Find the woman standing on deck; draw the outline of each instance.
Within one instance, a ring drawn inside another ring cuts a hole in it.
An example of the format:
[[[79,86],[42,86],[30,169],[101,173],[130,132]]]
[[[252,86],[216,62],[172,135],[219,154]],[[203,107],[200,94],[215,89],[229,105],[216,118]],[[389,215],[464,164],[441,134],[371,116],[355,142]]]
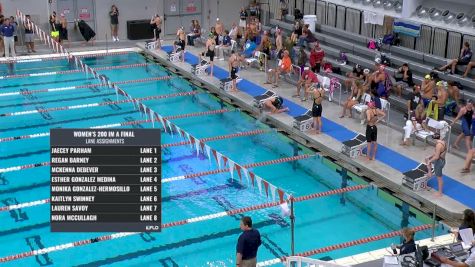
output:
[[[68,48],[70,47],[70,43],[68,37],[68,31],[67,26],[68,28],[68,22],[63,13],[60,14],[60,19],[59,23],[61,26],[59,29],[60,35],[59,40],[60,38],[60,42],[67,41],[68,43]]]
[[[109,12],[111,28],[111,32],[112,38],[114,42],[118,42],[119,41],[118,34],[118,26],[119,22],[118,20],[119,12],[117,7],[115,6],[117,5],[112,5],[111,7],[111,11]]]

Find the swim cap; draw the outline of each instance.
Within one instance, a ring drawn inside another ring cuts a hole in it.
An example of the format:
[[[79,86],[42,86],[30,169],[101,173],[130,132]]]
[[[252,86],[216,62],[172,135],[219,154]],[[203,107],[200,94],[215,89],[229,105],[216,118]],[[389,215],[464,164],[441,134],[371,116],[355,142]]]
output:
[[[429,74],[427,74],[427,76],[426,74],[424,78],[427,79],[431,79],[431,75]]]
[[[436,86],[443,86],[443,82],[442,81],[438,81],[436,84]]]

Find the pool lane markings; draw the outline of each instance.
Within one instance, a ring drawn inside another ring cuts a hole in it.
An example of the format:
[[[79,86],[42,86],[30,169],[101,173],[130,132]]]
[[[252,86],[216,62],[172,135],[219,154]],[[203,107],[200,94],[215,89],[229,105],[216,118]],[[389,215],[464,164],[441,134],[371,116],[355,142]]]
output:
[[[304,154],[304,155],[282,158],[243,165],[244,168],[252,168],[277,164],[285,163],[299,160],[309,158],[316,155],[308,154]],[[211,171],[207,171],[195,173],[188,174],[183,176],[179,176],[166,178],[162,178],[162,184],[165,183],[187,179],[216,174],[220,173],[229,172],[231,168],[224,168],[222,169],[218,169]],[[22,203],[6,206],[0,207],[0,212],[32,207],[49,203],[52,199],[42,199],[29,202]],[[42,166],[48,166],[50,162],[44,162]]]
[[[35,62],[51,61],[58,60],[68,60],[69,54],[64,54],[60,55],[56,54],[49,54],[51,55],[46,55],[30,56],[30,58],[25,58],[17,59],[13,60],[9,58],[0,58],[0,64],[30,63]],[[101,52],[87,51],[88,54],[75,55],[75,57],[82,58],[96,58],[100,57],[120,55],[133,54],[138,54],[134,51],[129,51],[107,52],[108,53]]]
[[[144,123],[161,122],[156,118],[153,119],[139,120],[107,124],[102,125],[87,127],[91,129],[100,128],[108,128],[126,126],[135,125]],[[48,137],[50,133],[48,132],[44,132],[40,133],[37,133],[19,136],[9,137],[0,138],[0,143],[27,139],[31,139],[44,137]],[[187,114],[175,115],[170,116],[171,119],[176,119],[182,117],[193,117],[207,115],[215,114],[234,111],[229,109],[221,109],[219,110],[215,110],[200,112],[191,113]],[[93,119],[111,116],[123,115],[128,114],[136,113],[138,111],[135,110],[131,111],[98,116],[72,120],[66,122],[80,121],[89,119]],[[64,122],[50,123],[46,125],[51,125],[61,123],[65,123]],[[14,129],[25,128],[23,127],[18,127]],[[31,129],[31,126],[27,127]]]
[[[201,141],[212,141],[217,140],[228,139],[238,137],[248,136],[261,134],[266,132],[263,130],[253,130],[253,131],[237,133],[226,135],[206,138]],[[24,170],[27,169],[36,168],[46,166],[50,166],[50,162],[42,162],[40,163],[35,163],[23,165],[4,168],[0,168],[0,174],[5,173]],[[191,113],[187,114],[170,116],[164,119],[175,119],[195,117],[216,114],[220,114],[228,112],[233,112],[233,110],[221,109],[222,110],[217,110],[201,112]],[[166,147],[174,146],[178,146],[182,145],[191,144],[191,140],[190,142],[180,142],[169,144],[168,143]],[[127,124],[135,124],[144,123],[150,120],[142,120],[140,121],[132,121],[124,122]],[[113,125],[110,127],[117,127],[117,125]]]
[[[0,97],[19,95],[32,94],[44,93],[51,92],[55,92],[72,90],[81,89],[87,89],[93,87],[98,87],[105,86],[105,84],[98,83],[100,84],[87,84],[83,85],[71,86],[52,88],[43,89],[29,90],[27,92],[19,91],[3,93],[0,93]],[[172,78],[172,76],[163,76],[161,77],[155,77],[133,80],[128,80],[115,82],[115,84],[122,85],[126,84],[143,83],[157,81],[167,80]]]
[[[106,106],[111,105],[122,104],[140,101],[154,100],[171,98],[181,96],[189,96],[198,94],[204,92],[194,91],[186,92],[174,93],[163,95],[150,96],[139,98],[134,98],[115,101],[98,102],[94,103],[82,104],[76,105],[55,107],[49,108],[20,111],[0,114],[0,117],[8,117],[35,114],[46,112],[62,111],[89,108]]]
[[[0,80],[12,79],[30,77],[52,76],[56,75],[65,74],[71,74],[85,72],[81,69],[77,69],[75,70],[56,71],[50,72],[33,73],[23,74],[16,74],[12,75],[0,76]],[[99,71],[110,70],[123,69],[140,67],[144,67],[150,65],[154,65],[156,64],[144,63],[140,63],[136,64],[133,64],[114,66],[101,67],[97,68],[93,68],[94,70]]]
[[[33,256],[41,255],[49,253],[87,245],[105,241],[112,240],[135,235],[140,234],[140,232],[129,232],[127,233],[116,233],[108,235],[100,236],[93,238],[81,240],[73,242],[65,243],[37,250],[29,251],[7,256],[0,258],[0,262],[8,262]],[[204,215],[167,223],[161,225],[161,229],[163,229],[205,221],[212,220],[219,218],[240,214],[252,211],[277,207],[283,203],[280,201],[274,201],[236,209]],[[294,202],[299,202],[349,192],[361,190],[369,187],[369,185],[358,185],[349,187],[321,192],[294,198]]]

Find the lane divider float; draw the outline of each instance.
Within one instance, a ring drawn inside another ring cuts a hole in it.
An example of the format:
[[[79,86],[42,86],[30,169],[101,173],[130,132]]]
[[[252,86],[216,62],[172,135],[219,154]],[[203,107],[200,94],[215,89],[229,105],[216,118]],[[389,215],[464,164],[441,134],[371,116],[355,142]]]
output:
[[[8,262],[33,256],[45,254],[77,247],[91,244],[109,240],[117,239],[129,236],[140,234],[139,232],[130,232],[126,233],[116,233],[83,240],[67,243],[36,250],[21,253],[0,258],[0,262]],[[231,216],[247,212],[279,206],[283,203],[279,201],[269,202],[222,212],[215,213],[202,216],[199,216],[183,220],[162,224],[162,229],[199,222],[216,219],[227,216]],[[313,198],[339,194],[352,191],[356,191],[368,187],[368,185],[358,185],[360,186],[355,186],[332,190],[315,194]]]
[[[204,142],[227,139],[246,136],[257,135],[262,134],[267,132],[269,131],[261,130],[255,130],[251,131],[243,132],[231,134],[212,137],[211,137],[200,139]],[[0,207],[0,212],[24,208],[32,207],[45,204],[50,202],[50,199],[42,199],[44,200],[39,200],[23,203],[7,206]],[[172,147],[186,145],[192,143],[190,142],[182,141],[184,142],[179,142],[166,144],[162,144],[162,148],[165,147]]]
[[[55,92],[72,90],[81,89],[85,89],[93,87],[98,87],[103,86],[105,85],[100,83],[98,84],[92,84],[82,85],[63,87],[43,89],[32,90],[24,92],[24,91],[9,92],[5,93],[0,93],[0,97],[8,96],[21,95],[28,95],[40,93]],[[159,77],[154,77],[134,80],[130,80],[114,82],[117,84],[122,84],[120,85],[127,84],[142,83],[156,81],[168,80],[174,77],[172,76],[163,76]]]
[[[58,71],[48,72],[34,73],[18,74],[2,76],[0,76],[0,80],[5,79],[9,79],[20,78],[29,77],[50,76],[55,75],[66,74],[79,73],[84,71],[81,69],[75,69],[73,70]],[[131,68],[141,67],[146,66],[151,64],[147,63],[139,63],[137,64],[122,65],[116,66],[108,66],[106,67],[92,68],[96,71],[113,70]]]

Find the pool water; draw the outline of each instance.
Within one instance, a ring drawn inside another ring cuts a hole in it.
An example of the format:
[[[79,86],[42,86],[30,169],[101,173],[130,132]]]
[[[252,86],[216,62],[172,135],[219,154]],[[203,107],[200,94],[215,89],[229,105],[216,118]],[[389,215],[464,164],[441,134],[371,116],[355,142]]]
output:
[[[198,138],[262,129],[265,134],[208,142],[210,146],[241,165],[302,154],[316,153],[302,146],[232,106],[225,104],[217,98],[137,53],[128,53],[123,55],[84,58],[84,62],[93,68],[141,63],[150,63],[145,67],[98,71],[114,82],[173,75],[171,80],[126,84],[119,86],[134,98],[198,90],[200,94],[142,102],[163,116],[175,115],[226,108],[232,111],[227,113],[171,120],[178,126]],[[103,265],[126,266],[234,266],[236,241],[240,233],[239,222],[242,214],[164,229],[161,233],[144,233],[8,262],[5,266],[96,266]],[[363,190],[301,202],[295,204],[295,252],[300,252],[400,229],[402,225],[414,226],[428,223],[430,218],[411,207],[408,217],[404,217],[401,206],[408,205],[379,189],[371,187]],[[175,221],[263,203],[273,200],[235,174],[233,180],[229,172],[162,184],[162,223]],[[21,95],[0,97],[0,114],[29,110],[119,100],[124,99],[113,91],[101,86],[67,91],[29,94],[32,90],[92,84],[99,82],[81,72],[57,75],[4,79],[0,87],[0,93],[22,91]],[[46,112],[22,116],[0,117],[0,138],[19,136],[47,132],[52,128],[82,128],[146,119],[129,103],[65,111]],[[108,233],[51,233],[49,226],[49,205],[41,205],[7,212],[0,212],[0,257],[100,236]],[[330,160],[318,155],[304,160],[253,168],[255,173],[290,194],[298,196],[340,188],[344,177],[348,177],[347,186],[367,183],[361,178],[344,170]],[[49,166],[0,173],[0,206],[22,203],[49,198]],[[290,254],[290,221],[277,207],[245,213],[253,218],[254,225],[261,233],[263,243],[259,250],[258,262]],[[0,169],[9,167],[49,161],[49,137],[0,142]],[[217,164],[202,154],[198,155],[189,145],[162,149],[162,174],[164,178],[217,169]],[[0,65],[0,76],[28,73],[36,73],[74,69],[66,60],[20,63],[10,68],[6,64]],[[380,248],[400,242],[398,237],[313,256],[314,258],[333,259]],[[162,132],[162,144],[182,141],[180,136]],[[430,230],[417,233],[418,239],[430,237]],[[152,123],[123,127],[152,128]],[[439,228],[435,233],[441,234],[443,229]]]

